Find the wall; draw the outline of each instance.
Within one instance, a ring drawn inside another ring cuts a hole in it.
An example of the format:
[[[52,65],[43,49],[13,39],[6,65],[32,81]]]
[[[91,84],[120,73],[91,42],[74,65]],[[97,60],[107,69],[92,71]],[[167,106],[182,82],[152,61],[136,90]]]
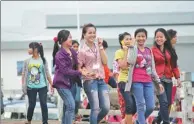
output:
[[[29,57],[28,53],[27,55],[27,50],[14,50],[10,51],[3,50],[1,53],[1,77],[3,78],[4,86],[3,88],[6,89],[20,89],[21,87],[21,76],[17,76],[17,70],[16,61],[23,60]],[[190,63],[194,63],[194,56],[193,58],[194,51],[193,53],[194,48],[194,44],[177,44],[176,49],[177,53],[179,57],[179,64],[181,71],[187,71],[194,72],[194,66]],[[112,68],[112,63],[114,58],[114,54],[117,49],[119,49],[119,47],[114,46],[107,48],[108,61],[109,67]],[[48,61],[49,69],[51,73],[51,67],[52,53],[52,49],[45,49],[45,56]],[[151,47],[151,45],[148,45],[148,47]]]

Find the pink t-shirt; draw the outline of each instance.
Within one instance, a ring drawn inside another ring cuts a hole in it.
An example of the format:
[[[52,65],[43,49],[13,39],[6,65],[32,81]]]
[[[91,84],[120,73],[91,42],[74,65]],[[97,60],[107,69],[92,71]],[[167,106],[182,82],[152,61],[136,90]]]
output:
[[[147,83],[152,82],[150,74],[148,74],[146,70],[147,66],[151,66],[151,53],[149,48],[145,48],[144,52],[142,52],[139,50],[138,49],[137,61],[136,59],[136,64],[133,71],[133,78],[132,82],[134,83],[136,82]]]

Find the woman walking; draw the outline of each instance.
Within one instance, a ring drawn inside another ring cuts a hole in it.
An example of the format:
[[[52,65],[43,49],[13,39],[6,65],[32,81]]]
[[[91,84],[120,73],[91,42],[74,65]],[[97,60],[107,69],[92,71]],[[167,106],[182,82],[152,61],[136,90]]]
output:
[[[67,30],[60,30],[58,34],[56,38],[55,37],[55,42],[53,52],[53,67],[55,64],[55,72],[53,82],[53,87],[57,89],[58,92],[64,103],[63,106],[63,111],[62,124],[72,124],[74,118],[75,112],[75,101],[71,91],[71,88],[74,82],[71,80],[75,78],[80,78],[81,74],[84,75],[85,75],[84,71],[82,72],[78,70],[75,70],[73,67],[78,64],[77,57],[77,53],[71,48],[72,46],[72,38],[71,33]],[[61,46],[60,48],[58,44],[62,45]]]
[[[170,108],[172,100],[172,85],[173,87],[172,79],[173,75],[177,80],[177,84],[179,88],[181,84],[180,79],[180,75],[177,63],[178,58],[174,48],[173,48],[169,37],[165,29],[161,28],[158,28],[155,32],[155,40],[154,45],[152,49],[154,57],[156,71],[159,76],[161,80],[162,85],[164,86],[165,92],[162,94],[158,95],[158,97],[160,104],[160,110],[158,116],[155,121],[158,123],[156,124],[160,124],[161,121],[163,121],[163,124],[169,124],[169,116]]]
[[[154,109],[155,104],[154,97],[154,86],[152,81],[152,77],[158,84],[159,82],[159,86],[162,93],[163,91],[163,87],[161,83],[160,85],[160,80],[155,70],[155,65],[153,56],[151,51],[147,46],[146,48],[145,44],[147,37],[147,32],[145,29],[141,28],[139,29],[137,29],[134,34],[135,35],[135,39],[137,43],[137,57],[135,65],[134,65],[132,82],[132,91],[134,95],[136,103],[137,109],[137,118],[138,116],[137,123],[140,124],[145,124],[146,122],[146,120],[153,111]]]
[[[44,56],[44,53],[42,44],[37,42],[31,42],[29,45],[29,54],[33,56],[26,60],[25,59],[22,75],[22,81],[23,91],[26,95],[27,92],[29,107],[28,105],[27,116],[27,122],[24,124],[31,124],[32,119],[34,111],[34,109],[36,105],[36,101],[37,93],[38,93],[40,101],[40,103],[42,114],[42,123],[44,124],[48,124],[48,113],[47,102],[47,98],[48,86],[49,88],[48,81],[52,90],[52,83],[51,76],[50,76],[47,62]]]
[[[103,65],[107,65],[107,57],[105,53],[104,49],[102,45],[103,40],[99,37],[97,43],[95,42],[96,40],[96,27],[92,24],[87,24],[83,26],[82,33],[81,41],[82,45],[81,46],[78,54],[79,68],[81,70],[85,70],[88,72],[87,75],[83,76],[83,78],[84,84],[83,82],[84,89],[88,98],[91,110],[90,117],[90,124],[97,124],[108,114],[110,107],[110,103],[108,91],[108,87],[105,82],[104,79],[105,77]]]
[[[121,115],[124,117],[123,123],[126,124],[132,124],[132,115],[136,113],[135,99],[134,98],[131,92],[127,91],[125,91],[126,84],[128,83],[128,76],[130,66],[128,62],[127,61],[128,53],[128,49],[131,45],[132,41],[131,35],[129,33],[125,32],[119,35],[119,42],[121,46],[121,49],[117,50],[115,53],[115,61],[117,61],[119,68],[118,84],[119,94],[120,92],[123,98],[125,103],[124,106],[125,104],[124,110],[125,108],[125,115]],[[119,97],[119,101],[120,99],[122,97]],[[122,103],[121,105],[123,105]],[[123,111],[122,109],[121,111]]]

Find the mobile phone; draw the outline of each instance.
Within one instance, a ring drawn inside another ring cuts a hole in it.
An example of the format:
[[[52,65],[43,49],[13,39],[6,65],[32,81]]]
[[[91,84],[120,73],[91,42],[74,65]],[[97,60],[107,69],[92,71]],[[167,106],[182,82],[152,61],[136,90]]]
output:
[[[121,42],[122,46],[126,45],[125,44],[123,39]]]

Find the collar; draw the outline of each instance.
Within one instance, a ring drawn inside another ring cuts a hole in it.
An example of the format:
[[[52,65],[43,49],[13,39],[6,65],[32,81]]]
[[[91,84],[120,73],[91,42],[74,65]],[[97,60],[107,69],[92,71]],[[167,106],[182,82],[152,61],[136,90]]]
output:
[[[62,53],[63,54],[67,56],[71,56],[70,55],[65,49],[61,47],[60,50]],[[74,53],[72,48],[70,48],[70,50],[73,56]]]
[[[87,50],[85,51],[90,51],[91,50],[89,46],[85,43],[85,40],[83,44],[83,49]],[[94,44],[97,50],[97,46],[95,42]]]
[[[159,55],[163,57],[164,57],[164,56],[160,49],[155,46],[153,46],[153,52],[157,52],[158,54]],[[165,55],[166,53],[168,51],[165,51]]]

